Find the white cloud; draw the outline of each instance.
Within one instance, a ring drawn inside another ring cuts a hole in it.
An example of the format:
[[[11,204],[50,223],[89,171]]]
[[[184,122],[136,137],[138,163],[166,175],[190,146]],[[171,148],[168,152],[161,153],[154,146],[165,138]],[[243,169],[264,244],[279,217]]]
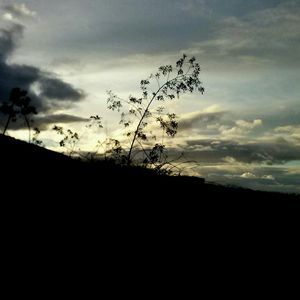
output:
[[[223,159],[223,160],[225,163],[232,164],[238,164],[239,163],[235,158],[228,156]],[[216,143],[217,142],[213,143],[216,144]]]
[[[275,177],[272,175],[264,175],[260,178],[273,181],[275,180]]]
[[[248,129],[251,130],[262,125],[263,124],[262,120],[258,119],[257,119],[252,122],[250,122],[242,120],[238,120],[236,121],[236,125],[241,128],[244,128],[248,130]]]
[[[35,11],[31,10],[23,3],[19,4],[12,4],[4,6],[5,13],[3,15],[3,19],[11,21],[16,21],[22,18],[35,18],[37,14]]]
[[[4,13],[2,17],[4,20],[9,21],[13,21],[14,19],[14,18],[12,14],[7,12],[8,13]]]
[[[247,173],[243,173],[240,177],[242,178],[249,179],[255,179],[258,177],[254,174],[249,172],[245,172]]]
[[[272,175],[263,175],[259,176],[254,174],[255,173],[248,172],[243,173],[240,177],[246,179],[261,179],[265,180],[274,181],[276,180],[274,176]]]
[[[229,136],[239,136],[243,135],[248,134],[253,130],[259,127],[263,124],[262,120],[258,119],[252,121],[238,120],[235,122],[235,126],[232,127],[227,125],[222,125],[219,129],[219,130],[222,135]]]
[[[298,145],[300,142],[300,125],[289,125],[285,126],[280,126],[275,128],[271,136],[279,138],[278,137],[278,136],[287,140],[288,141],[292,142],[296,142]]]
[[[221,112],[223,111],[220,106],[221,105],[215,104],[213,105],[212,105],[202,110],[204,111],[201,112],[206,113],[214,113]]]
[[[212,105],[204,109],[181,115],[179,119],[179,125],[180,131],[187,130],[195,129],[198,131],[202,131],[208,129],[214,131],[219,127],[215,126],[223,119],[226,114],[226,111],[222,110],[220,106],[218,105]]]
[[[300,125],[296,126],[298,125],[292,126],[293,125],[289,125],[285,126],[280,126],[275,128],[274,131],[279,133],[296,134],[300,134]]]

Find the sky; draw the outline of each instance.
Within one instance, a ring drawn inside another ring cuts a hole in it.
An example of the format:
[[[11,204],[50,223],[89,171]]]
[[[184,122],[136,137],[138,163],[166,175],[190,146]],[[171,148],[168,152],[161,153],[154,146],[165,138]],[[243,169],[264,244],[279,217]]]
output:
[[[43,130],[42,135],[48,147],[57,148],[57,141],[50,129],[55,123],[81,131],[88,116],[96,114],[102,116],[105,128],[98,138],[103,138],[108,135],[117,137],[119,133],[116,115],[106,110],[106,91],[111,90],[123,97],[139,93],[139,82],[157,69],[161,65],[174,63],[184,53],[195,56],[202,66],[201,79],[205,88],[204,95],[198,94],[186,95],[167,106],[180,116],[178,136],[167,143],[171,152],[184,152],[187,159],[196,162],[186,167],[186,173],[204,177],[210,181],[266,190],[300,193],[300,11],[300,0],[294,0],[84,0],[27,0],[16,1],[0,0],[0,101],[4,101],[12,87],[19,86],[30,91],[33,100],[39,112],[37,122]],[[84,133],[83,138],[84,144],[89,148],[97,133]],[[10,130],[8,134],[22,138],[24,130]]]

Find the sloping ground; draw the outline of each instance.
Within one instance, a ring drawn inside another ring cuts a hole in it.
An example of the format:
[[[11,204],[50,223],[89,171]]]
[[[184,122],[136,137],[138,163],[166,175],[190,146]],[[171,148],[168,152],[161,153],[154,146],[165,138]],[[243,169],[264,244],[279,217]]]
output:
[[[98,162],[88,163],[75,160],[58,153],[5,136],[0,135],[0,169],[1,189],[11,197],[39,199],[44,198],[63,201],[81,201],[85,202],[92,201],[123,201],[152,199],[160,202],[177,200],[188,201],[218,201],[227,202],[233,199],[240,202],[252,200],[253,201],[299,199],[299,196],[276,193],[259,192],[240,188],[233,188],[210,184],[204,184],[203,180],[193,177],[176,177],[158,176],[147,170],[139,168],[122,168],[107,162]]]
[[[110,272],[116,272],[124,266],[124,272],[133,267],[132,263],[144,266],[145,261],[149,261],[158,271],[168,258],[172,268],[178,269],[178,259],[191,266],[197,263],[202,265],[207,262],[213,272],[226,263],[232,265],[233,257],[241,267],[245,269],[245,262],[251,264],[258,256],[264,261],[281,242],[287,249],[297,249],[277,237],[290,235],[294,228],[298,228],[298,209],[290,209],[298,202],[296,196],[257,192],[204,184],[195,178],[181,177],[159,177],[140,169],[122,169],[115,166],[103,163],[84,164],[59,154],[0,135],[0,199],[3,249],[9,264],[16,262],[18,266],[38,264],[40,269],[51,270],[56,274],[67,269],[77,276],[83,266],[85,275],[100,264],[100,272],[107,263]],[[274,236],[274,242],[270,248],[262,249],[270,240],[270,236]],[[296,240],[296,232],[291,240]],[[271,257],[272,265],[275,260]],[[228,268],[224,267],[226,273]]]
[[[53,162],[57,163],[70,161],[69,158],[59,153],[40,147],[28,143],[20,140],[18,140],[8,136],[1,135],[0,136],[0,143],[1,163],[10,163],[16,166],[18,163],[23,164],[32,164],[34,165],[42,162],[47,163]]]

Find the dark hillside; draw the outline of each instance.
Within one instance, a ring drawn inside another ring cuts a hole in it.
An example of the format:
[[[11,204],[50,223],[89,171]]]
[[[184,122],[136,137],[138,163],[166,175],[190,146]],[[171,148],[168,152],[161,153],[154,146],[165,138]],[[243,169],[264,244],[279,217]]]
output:
[[[52,197],[53,201],[63,198],[68,201],[79,197],[82,201],[97,200],[138,200],[142,201],[150,197],[155,201],[179,200],[186,201],[218,201],[227,202],[233,199],[242,201],[286,200],[299,199],[299,196],[286,194],[262,192],[211,184],[204,184],[201,178],[183,176],[179,177],[157,176],[151,171],[140,168],[124,168],[105,161],[92,162],[84,162],[72,159],[64,155],[9,137],[0,135],[0,145],[1,185],[3,190],[10,188],[11,196],[18,195],[24,197]]]
[[[195,245],[199,243],[208,251],[217,254],[220,248],[229,243],[239,243],[242,237],[248,242],[247,235],[254,239],[258,237],[263,241],[272,234],[276,236],[280,233],[286,235],[284,228],[290,229],[297,228],[298,212],[294,207],[300,196],[275,193],[267,193],[203,183],[201,179],[186,177],[160,177],[146,170],[138,168],[121,168],[105,162],[85,163],[71,159],[63,155],[7,137],[0,136],[0,163],[1,167],[0,188],[1,215],[5,233],[13,241],[21,244],[13,250],[18,251],[28,242],[32,245],[43,243],[45,248],[57,247],[56,251],[62,247],[69,249],[66,258],[77,249],[89,252],[86,259],[93,258],[105,249],[108,256],[127,252],[122,248],[134,245],[147,248],[150,240],[155,241],[156,247],[160,248],[160,243],[165,244],[172,238],[177,242],[179,235],[183,240],[180,247],[184,247],[193,241]],[[291,216],[294,212],[297,216]]]

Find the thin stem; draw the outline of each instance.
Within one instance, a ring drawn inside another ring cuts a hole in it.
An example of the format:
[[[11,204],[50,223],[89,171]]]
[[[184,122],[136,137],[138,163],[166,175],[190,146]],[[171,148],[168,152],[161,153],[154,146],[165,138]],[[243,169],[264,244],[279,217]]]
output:
[[[160,83],[158,78],[156,77],[158,76],[155,76],[156,82],[157,80],[158,89],[160,89]]]
[[[161,87],[158,81],[159,88],[158,89],[154,94],[153,92],[153,97],[152,97],[143,113],[139,122],[137,126],[130,146],[129,151],[127,158],[127,165],[130,166],[131,162],[131,157],[133,148],[135,143],[141,126],[143,121],[147,114],[151,105],[157,96],[165,86],[169,87],[169,83],[175,80],[179,80],[177,79],[181,77],[184,78],[186,77],[192,67],[191,64],[188,69],[184,75],[178,75],[174,78],[171,80],[167,80]],[[156,77],[157,82],[157,79]]]
[[[140,145],[142,150],[147,158],[148,158],[149,162],[151,161],[151,160],[147,152],[144,148],[142,144],[138,139],[137,141]]]
[[[131,144],[127,159],[127,165],[130,166],[131,162],[131,156],[134,145],[135,142],[140,128],[143,121],[148,112],[151,105],[154,100],[158,94],[161,90],[168,82],[165,83],[165,84],[158,89],[156,93],[155,92],[152,98],[149,102],[136,128],[136,130],[133,138]]]
[[[3,131],[3,135],[5,135],[8,128],[8,126],[10,122],[11,118],[11,114],[9,114],[5,127]]]
[[[12,113],[14,108],[14,104],[10,104],[12,105],[9,107],[9,113],[7,121],[3,131],[3,134],[4,136],[7,130],[12,117]]]
[[[26,124],[28,128],[29,134],[28,139],[28,143],[31,143],[31,130],[30,123],[26,115],[24,115],[24,117]]]
[[[173,81],[178,79],[179,76],[177,76],[171,80],[165,82],[153,95],[153,96],[149,102],[136,128],[136,130],[133,138],[131,144],[127,158],[127,165],[130,166],[131,162],[131,156],[132,150],[138,134],[140,128],[142,123],[148,112],[151,105],[155,99],[156,97],[161,91],[164,87],[169,85],[169,83]]]

